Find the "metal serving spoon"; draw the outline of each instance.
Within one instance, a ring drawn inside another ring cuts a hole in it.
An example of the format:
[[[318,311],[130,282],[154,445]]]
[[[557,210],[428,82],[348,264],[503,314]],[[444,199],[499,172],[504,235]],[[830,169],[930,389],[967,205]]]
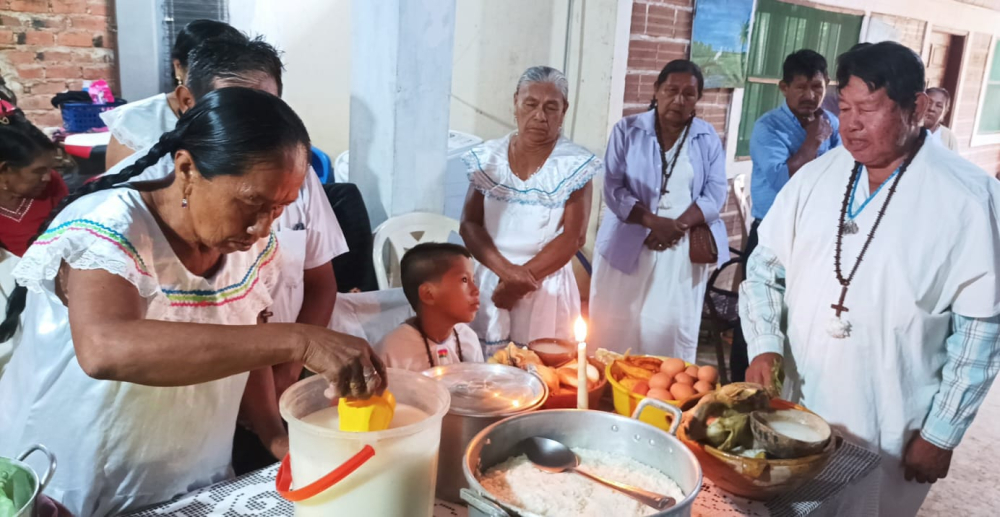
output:
[[[520,449],[535,466],[544,471],[552,473],[558,473],[568,471],[581,475],[626,495],[655,509],[662,510],[673,506],[677,503],[674,498],[621,483],[605,479],[579,468],[579,458],[573,451],[559,441],[541,437],[533,437],[522,440],[519,445]]]

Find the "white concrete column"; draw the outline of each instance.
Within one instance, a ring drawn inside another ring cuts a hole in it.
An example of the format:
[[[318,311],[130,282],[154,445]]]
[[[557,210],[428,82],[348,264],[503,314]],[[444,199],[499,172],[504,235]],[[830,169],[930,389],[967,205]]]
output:
[[[352,7],[352,49],[350,125],[350,181],[358,185],[364,196],[373,228],[393,216],[415,211],[444,212],[444,174],[446,163],[456,0],[354,0]]]

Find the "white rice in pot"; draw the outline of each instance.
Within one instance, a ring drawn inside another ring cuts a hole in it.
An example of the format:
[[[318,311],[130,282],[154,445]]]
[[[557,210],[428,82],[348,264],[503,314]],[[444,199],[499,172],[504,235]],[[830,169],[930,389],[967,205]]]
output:
[[[484,489],[498,500],[513,507],[541,517],[637,517],[655,514],[656,510],[578,474],[570,473],[548,473],[535,467],[523,454],[509,459],[488,470],[479,480]],[[610,480],[624,483],[669,496],[679,502],[685,497],[679,486],[664,473],[630,458],[612,455],[604,452],[586,449],[573,449],[580,459],[580,466],[592,473]]]

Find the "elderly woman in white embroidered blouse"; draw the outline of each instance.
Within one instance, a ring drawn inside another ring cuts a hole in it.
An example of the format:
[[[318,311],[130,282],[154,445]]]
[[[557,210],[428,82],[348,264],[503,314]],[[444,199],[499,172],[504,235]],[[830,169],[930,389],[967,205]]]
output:
[[[34,443],[45,443],[61,461],[45,492],[80,517],[117,515],[172,498],[228,477],[237,412],[249,371],[300,360],[339,387],[340,391],[362,397],[385,386],[382,363],[365,342],[311,324],[257,324],[259,315],[273,303],[269,290],[276,282],[280,244],[271,229],[275,219],[295,200],[308,172],[309,138],[303,123],[283,101],[267,93],[243,88],[224,88],[209,93],[133,165],[81,188],[64,200],[12,273],[19,284],[0,328],[0,342],[13,335],[14,355],[0,382],[0,456],[12,456]],[[170,153],[175,172],[170,178],[124,185]]]
[[[461,234],[467,246],[477,260],[476,281],[481,293],[481,308],[472,326],[479,336],[487,355],[511,341],[522,344],[541,338],[572,339],[572,326],[580,311],[580,298],[570,262],[585,240],[592,193],[591,179],[602,169],[601,161],[592,153],[561,136],[561,128],[568,105],[568,82],[561,72],[549,67],[540,66],[527,69],[519,81],[513,98],[518,130],[502,138],[487,142],[469,151],[464,157],[469,169],[470,186],[462,218]]]

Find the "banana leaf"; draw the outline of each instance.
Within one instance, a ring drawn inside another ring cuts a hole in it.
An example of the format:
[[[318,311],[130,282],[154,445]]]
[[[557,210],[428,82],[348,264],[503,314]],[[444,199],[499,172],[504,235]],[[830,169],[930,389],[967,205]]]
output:
[[[752,448],[754,439],[750,425],[749,415],[730,410],[707,426],[706,433],[706,441],[711,445],[724,452],[729,452],[736,448],[741,447],[747,449]]]

